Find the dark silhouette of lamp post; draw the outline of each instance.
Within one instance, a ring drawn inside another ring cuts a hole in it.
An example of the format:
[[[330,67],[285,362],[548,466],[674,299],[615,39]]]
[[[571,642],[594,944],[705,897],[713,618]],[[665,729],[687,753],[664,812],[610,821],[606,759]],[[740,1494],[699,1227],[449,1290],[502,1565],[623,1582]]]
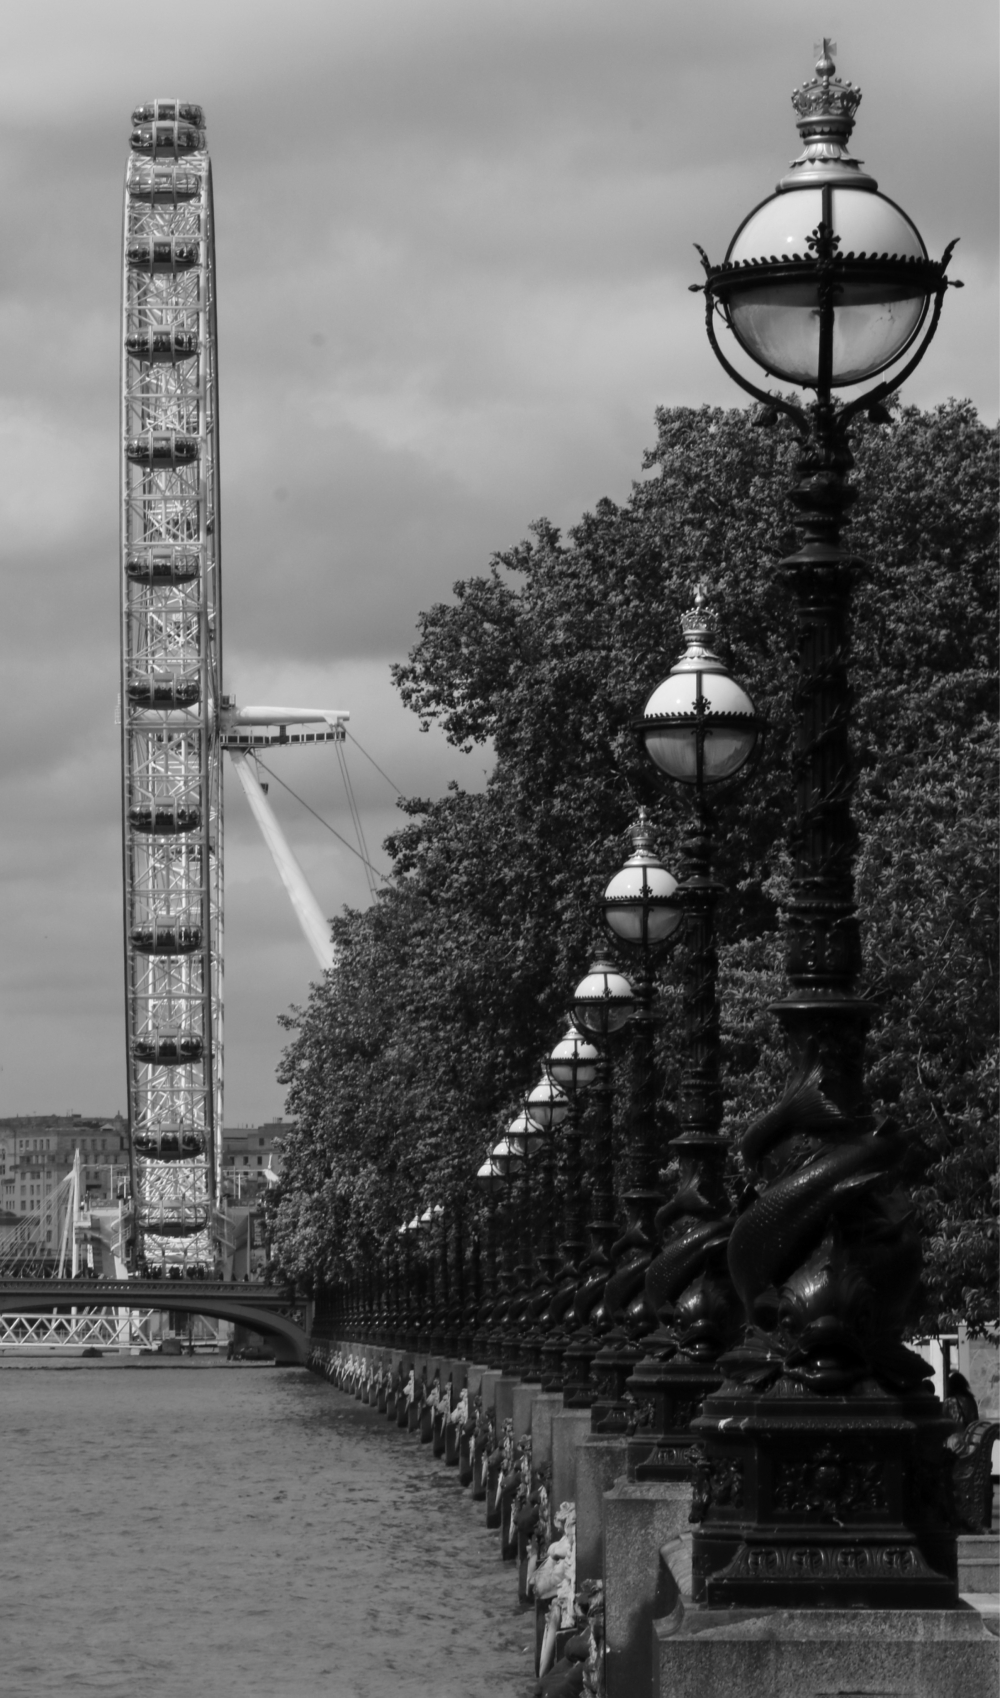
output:
[[[636,1003],[629,980],[607,960],[597,960],[575,989],[573,1011],[577,1024],[599,1041],[600,1047],[585,1125],[590,1220],[586,1224],[589,1248],[580,1265],[579,1281],[573,1303],[573,1333],[564,1352],[564,1406],[571,1408],[591,1408],[596,1397],[590,1369],[604,1335],[611,1330],[612,1320],[602,1301],[612,1265],[610,1251],[619,1234],[615,1217],[612,1088],[607,1040],[630,1020]]]
[[[414,1213],[413,1217],[405,1223],[405,1264],[406,1274],[404,1336],[404,1351],[411,1356],[417,1355],[420,1347],[421,1301],[423,1283],[420,1258],[420,1213]]]
[[[546,1140],[536,1123],[523,1108],[510,1123],[506,1134],[509,1145],[519,1153],[517,1218],[518,1224],[518,1258],[514,1291],[507,1311],[504,1358],[504,1373],[527,1379],[531,1377],[532,1353],[529,1337],[531,1329],[531,1308],[536,1268],[535,1239],[539,1209],[533,1186],[536,1160]]]
[[[407,1302],[410,1282],[409,1270],[408,1223],[404,1218],[395,1233],[394,1254],[395,1278],[394,1283],[394,1300],[392,1312],[392,1330],[389,1342],[394,1349],[406,1350]]]
[[[678,1479],[690,1472],[691,1419],[699,1413],[706,1394],[722,1383],[714,1362],[736,1338],[741,1311],[725,1262],[733,1218],[722,1180],[727,1147],[723,1136],[715,914],[721,889],[713,867],[714,814],[707,797],[746,775],[764,729],[753,704],[713,649],[712,619],[699,586],[693,608],[681,618],[685,651],[650,697],[638,725],[643,745],[660,773],[692,791],[695,807],[682,841],[680,898],[685,914],[684,1034],[677,1112],[678,1133],[669,1146],[679,1165],[678,1184],[655,1218],[661,1247],[645,1272],[646,1300],[659,1321],[627,1386],[633,1402],[629,1467],[637,1479]]]
[[[489,1340],[491,1327],[499,1300],[497,1254],[497,1207],[500,1193],[505,1185],[504,1176],[494,1162],[490,1152],[477,1171],[476,1180],[485,1201],[485,1242],[483,1246],[481,1306],[472,1342],[472,1359],[489,1363]]]
[[[580,1266],[587,1249],[585,1234],[586,1200],[581,1122],[582,1094],[596,1079],[600,1051],[571,1021],[566,1032],[551,1051],[546,1064],[549,1075],[568,1098],[569,1112],[563,1122],[561,1134],[562,1162],[563,1236],[558,1245],[559,1259],[553,1274],[552,1294],[549,1302],[547,1335],[541,1352],[543,1392],[559,1392],[565,1389],[563,1357],[571,1335],[567,1329],[579,1280]]]
[[[956,1537],[949,1523],[945,1418],[928,1385],[929,1368],[902,1343],[902,1330],[919,1280],[922,1252],[912,1213],[895,1180],[908,1140],[890,1121],[875,1125],[864,1078],[866,1032],[874,1010],[858,991],[861,950],[855,907],[848,660],[852,585],[860,563],[840,538],[856,493],[849,484],[852,421],[890,422],[882,401],[915,370],[938,326],[953,242],[940,262],[932,261],[915,226],[847,152],[861,91],[836,78],[831,44],[826,41],[813,78],[792,96],[804,149],[768,199],[742,222],[721,266],[703,259],[707,333],[721,365],[759,404],[758,423],[788,419],[800,445],[791,499],[801,542],[779,569],[794,598],[799,640],[791,889],[786,908],[786,993],[775,1009],[789,1045],[792,1072],[783,1099],[742,1134],[740,1151],[759,1189],[730,1234],[728,1264],[749,1324],[744,1346],[723,1358],[727,1382],[693,1425],[705,1452],[695,1471],[695,1587],[709,1604],[934,1609],[956,1603]],[[717,340],[719,322],[767,375],[814,393],[808,404],[766,392],[735,369]],[[835,393],[874,381],[847,401]]]
[[[654,1220],[662,1198],[657,1182],[663,1154],[659,1122],[662,1083],[655,1053],[654,955],[676,940],[683,916],[677,882],[653,851],[652,823],[644,807],[631,830],[633,853],[606,888],[602,902],[603,920],[616,940],[635,955],[636,969],[631,978],[635,1004],[629,1027],[629,1096],[621,1176],[621,1201],[624,1214],[623,1231],[610,1250],[612,1265],[603,1296],[603,1307],[612,1323],[591,1366],[596,1395],[592,1408],[592,1430],[598,1433],[625,1434],[630,1412],[624,1398],[625,1383],[643,1354],[638,1341],[655,1325],[655,1315],[645,1302],[645,1273],[658,1247]]]
[[[549,1311],[554,1289],[555,1272],[559,1262],[556,1240],[556,1132],[570,1113],[570,1098],[546,1071],[524,1099],[524,1113],[541,1135],[538,1194],[536,1212],[536,1234],[539,1244],[535,1259],[537,1270],[532,1286],[528,1310],[529,1327],[524,1358],[524,1370],[527,1379],[543,1381],[543,1355],[549,1327]]]
[[[503,1181],[502,1203],[500,1213],[500,1234],[502,1253],[499,1296],[494,1308],[488,1341],[488,1366],[508,1372],[516,1342],[511,1331],[517,1307],[517,1280],[515,1266],[518,1244],[516,1210],[513,1204],[513,1181],[524,1166],[524,1150],[506,1134],[493,1146],[489,1159]]]

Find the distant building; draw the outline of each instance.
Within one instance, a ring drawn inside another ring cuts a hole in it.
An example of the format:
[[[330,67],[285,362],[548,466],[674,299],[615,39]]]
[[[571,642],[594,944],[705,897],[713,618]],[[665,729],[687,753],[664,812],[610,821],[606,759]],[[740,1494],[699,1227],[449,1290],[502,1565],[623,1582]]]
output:
[[[293,1122],[280,1119],[259,1126],[225,1129],[223,1133],[223,1191],[231,1194],[235,1200],[247,1200],[266,1186],[268,1172],[273,1178],[281,1173],[280,1139],[292,1130]]]
[[[127,1128],[123,1117],[87,1118],[76,1114],[23,1116],[0,1119],[0,1240],[15,1232],[25,1251],[44,1259],[57,1257],[70,1188],[58,1189],[71,1171],[78,1150],[80,1154],[81,1205],[95,1207],[114,1205],[127,1178]]]

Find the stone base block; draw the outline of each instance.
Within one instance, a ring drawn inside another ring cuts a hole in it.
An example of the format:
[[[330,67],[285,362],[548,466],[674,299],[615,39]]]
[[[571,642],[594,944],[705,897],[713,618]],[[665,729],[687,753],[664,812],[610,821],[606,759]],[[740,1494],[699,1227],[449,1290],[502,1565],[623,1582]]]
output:
[[[497,1433],[499,1438],[505,1420],[509,1419],[513,1420],[515,1391],[520,1387],[522,1383],[518,1377],[501,1374],[495,1376],[494,1391],[494,1408]],[[515,1428],[514,1439],[519,1436]]]
[[[603,1522],[605,1494],[626,1471],[626,1439],[590,1435],[578,1446],[576,1468],[576,1575],[578,1584],[585,1579],[600,1579],[603,1575]]]
[[[654,1623],[654,1698],[806,1698],[997,1698],[1000,1644],[972,1609],[931,1611],[869,1610],[724,1611],[688,1609],[676,1631],[674,1617]]]
[[[531,1417],[532,1451],[532,1466],[537,1469],[547,1464],[551,1466],[553,1459],[553,1421],[563,1410],[563,1397],[560,1393],[541,1393],[535,1397]]]
[[[553,1510],[563,1501],[576,1501],[576,1476],[578,1447],[590,1433],[590,1409],[568,1410],[564,1409],[552,1417],[552,1445],[553,1487],[551,1497]]]
[[[960,1593],[1000,1593],[1000,1535],[992,1533],[984,1535],[960,1535],[958,1541],[958,1580]]]
[[[470,1365],[465,1359],[453,1359],[450,1363],[450,1374],[453,1390],[453,1401],[456,1401],[462,1390],[466,1385]]]
[[[653,1644],[651,1628],[654,1617],[664,1615],[673,1605],[677,1588],[659,1560],[660,1546],[688,1532],[692,1490],[689,1482],[640,1482],[621,1481],[604,1494],[604,1547],[606,1686],[607,1698],[630,1698],[653,1692]]]
[[[540,1382],[522,1381],[514,1388],[513,1401],[514,1436],[517,1441],[523,1434],[532,1434],[533,1406],[541,1391]],[[531,1457],[534,1463],[534,1451]]]
[[[481,1392],[483,1379],[488,1370],[485,1364],[479,1363],[469,1363],[467,1370],[467,1384],[470,1401]]]

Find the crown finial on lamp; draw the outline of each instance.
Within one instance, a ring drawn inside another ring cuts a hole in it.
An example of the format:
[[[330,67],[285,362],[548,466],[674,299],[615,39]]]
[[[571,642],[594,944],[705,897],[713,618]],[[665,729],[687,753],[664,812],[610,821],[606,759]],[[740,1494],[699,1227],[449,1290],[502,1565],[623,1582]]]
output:
[[[681,617],[680,622],[688,650],[695,646],[704,647],[713,640],[713,630],[716,616],[711,605],[708,587],[702,579],[695,584],[693,605]]]
[[[654,840],[653,821],[646,807],[642,805],[639,809],[636,819],[628,830],[633,844],[635,855],[652,856],[654,852],[653,847]]]
[[[862,96],[860,88],[837,77],[833,55],[837,52],[836,42],[828,37],[816,49],[818,55],[813,78],[793,91],[791,98],[797,117],[796,122],[805,149],[778,184],[778,190],[841,184],[874,191],[878,184],[862,169],[861,162],[851,157],[847,147]]]

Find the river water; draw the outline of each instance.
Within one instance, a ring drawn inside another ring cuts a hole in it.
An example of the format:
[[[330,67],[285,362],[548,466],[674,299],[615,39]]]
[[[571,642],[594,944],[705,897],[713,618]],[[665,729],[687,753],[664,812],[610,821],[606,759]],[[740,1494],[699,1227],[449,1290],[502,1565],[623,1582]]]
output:
[[[0,1368],[0,1689],[6,1698],[238,1698],[523,1698],[532,1686],[533,1617],[517,1610],[516,1571],[500,1560],[496,1533],[485,1530],[484,1513],[429,1450],[379,1416],[302,1370],[183,1363],[132,1368],[94,1363]]]

